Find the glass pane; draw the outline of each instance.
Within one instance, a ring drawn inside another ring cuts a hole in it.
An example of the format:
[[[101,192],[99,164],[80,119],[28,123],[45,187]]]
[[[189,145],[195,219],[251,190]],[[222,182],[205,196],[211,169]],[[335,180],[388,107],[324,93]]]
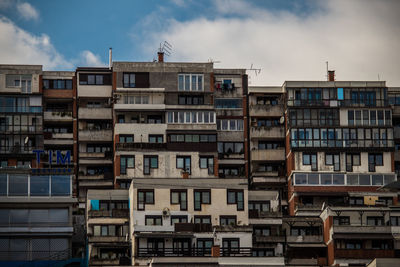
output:
[[[9,195],[12,196],[24,196],[28,195],[28,176],[26,175],[9,174]]]
[[[51,192],[52,196],[66,196],[70,195],[70,176],[57,176],[53,175],[52,177],[51,175]]]
[[[30,181],[30,195],[33,196],[48,196],[49,194],[49,176],[31,176]]]

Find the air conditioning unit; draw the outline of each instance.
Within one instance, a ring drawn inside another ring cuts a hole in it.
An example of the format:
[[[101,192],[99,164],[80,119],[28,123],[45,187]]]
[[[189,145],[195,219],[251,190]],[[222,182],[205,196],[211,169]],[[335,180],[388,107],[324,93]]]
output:
[[[170,209],[167,207],[165,207],[162,212],[162,216],[165,217],[169,217],[170,215]]]

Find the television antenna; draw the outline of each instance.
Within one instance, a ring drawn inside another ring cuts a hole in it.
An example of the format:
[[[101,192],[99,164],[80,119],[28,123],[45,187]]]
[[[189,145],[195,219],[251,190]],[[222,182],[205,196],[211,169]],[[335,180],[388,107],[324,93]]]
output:
[[[164,41],[164,43],[160,43],[160,45],[159,52],[163,53],[168,56],[170,56],[172,52],[172,46],[168,41]]]
[[[253,67],[253,63],[251,63],[251,65],[249,69],[245,69],[248,71],[254,71],[254,72],[256,76],[261,73],[261,68],[255,68]]]
[[[215,60],[213,58],[209,58],[208,61],[208,62],[213,63],[221,63],[221,61]]]

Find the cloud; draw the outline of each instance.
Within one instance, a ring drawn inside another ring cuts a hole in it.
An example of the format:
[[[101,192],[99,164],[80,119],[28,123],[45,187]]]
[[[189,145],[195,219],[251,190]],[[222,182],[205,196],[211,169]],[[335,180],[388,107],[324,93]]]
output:
[[[106,65],[101,61],[101,60],[99,55],[95,55],[95,54],[88,50],[85,50],[81,52],[81,56],[80,60],[79,60],[82,66],[91,67],[102,67]]]
[[[38,20],[39,18],[39,12],[30,4],[26,2],[24,3],[18,3],[16,6],[18,12],[20,16],[26,20]]]
[[[1,64],[42,64],[47,69],[69,69],[73,68],[73,64],[65,59],[54,47],[52,44],[49,36],[45,34],[38,35],[34,35],[20,28],[7,18],[0,16],[0,54]]]
[[[210,58],[220,61],[215,67],[249,68],[253,62],[255,68],[262,68],[261,74],[256,76],[253,72],[249,72],[251,85],[280,85],[286,80],[326,80],[326,61],[329,61],[329,68],[336,70],[337,80],[377,80],[379,75],[381,80],[386,80],[389,86],[400,86],[399,64],[400,22],[397,12],[400,8],[400,1],[359,1],[311,1],[313,8],[307,13],[295,6],[292,11],[270,10],[252,5],[243,1],[214,1],[215,17],[198,16],[188,21],[179,21],[168,18],[163,19],[164,27],[161,29],[147,28],[148,38],[142,41],[142,48],[149,56],[154,54],[154,45],[166,40],[174,46],[170,61],[206,61]]]

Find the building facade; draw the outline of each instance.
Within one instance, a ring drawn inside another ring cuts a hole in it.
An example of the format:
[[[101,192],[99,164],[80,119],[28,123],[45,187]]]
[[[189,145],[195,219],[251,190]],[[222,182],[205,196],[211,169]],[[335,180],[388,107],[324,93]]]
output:
[[[397,191],[388,186],[396,183],[400,165],[398,147],[400,143],[399,125],[400,88],[388,88],[384,82],[360,81],[335,81],[332,72],[328,81],[287,81],[281,86],[249,86],[245,69],[217,69],[210,63],[164,62],[161,52],[157,62],[114,62],[107,68],[80,67],[73,71],[43,71],[40,65],[0,65],[0,215],[0,261],[8,266],[33,265],[42,262],[64,266],[68,264],[96,266],[169,266],[201,264],[207,266],[367,266],[376,258],[399,258],[400,213]]]

